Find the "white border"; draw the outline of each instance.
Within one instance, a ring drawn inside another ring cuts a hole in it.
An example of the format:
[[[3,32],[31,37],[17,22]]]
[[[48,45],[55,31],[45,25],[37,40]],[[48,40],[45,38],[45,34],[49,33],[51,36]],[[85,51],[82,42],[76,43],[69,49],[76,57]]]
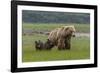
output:
[[[18,8],[18,13],[17,11],[18,15],[17,13],[18,17],[18,22],[17,20],[18,24],[17,28],[18,27],[17,29],[19,31],[17,32],[18,38],[17,37],[18,41],[17,45],[18,43],[17,47],[18,45],[17,58],[18,68],[33,67],[50,66],[65,65],[74,65],[83,64],[87,64],[94,63],[94,35],[93,37],[94,33],[94,10],[90,9],[80,9],[74,8],[76,9],[72,8],[65,8],[51,7],[46,7],[40,6],[42,7],[38,6],[27,6],[19,5]],[[29,10],[44,11],[51,11],[56,12],[54,11],[61,12],[70,12],[79,13],[77,12],[82,13],[90,13],[90,37],[91,35],[90,40],[90,59],[84,60],[72,60],[68,61],[70,60],[60,61],[55,61],[41,62],[30,62],[22,63],[22,10]]]

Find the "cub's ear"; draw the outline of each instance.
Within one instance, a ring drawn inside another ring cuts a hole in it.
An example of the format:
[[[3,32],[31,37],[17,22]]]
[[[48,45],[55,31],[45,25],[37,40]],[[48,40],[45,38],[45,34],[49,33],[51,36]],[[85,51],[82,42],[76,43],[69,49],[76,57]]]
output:
[[[40,40],[37,42],[42,42]]]
[[[35,41],[36,44],[39,42]]]

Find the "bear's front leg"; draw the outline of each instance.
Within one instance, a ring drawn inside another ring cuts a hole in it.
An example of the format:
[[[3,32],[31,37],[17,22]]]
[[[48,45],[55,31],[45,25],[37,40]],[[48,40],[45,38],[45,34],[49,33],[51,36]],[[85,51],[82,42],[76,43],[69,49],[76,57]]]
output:
[[[58,46],[58,50],[64,50],[65,46],[65,43],[63,39],[59,39],[58,41],[57,48]]]
[[[69,38],[68,37],[65,41],[65,48],[66,50],[70,50],[71,48],[71,39]]]

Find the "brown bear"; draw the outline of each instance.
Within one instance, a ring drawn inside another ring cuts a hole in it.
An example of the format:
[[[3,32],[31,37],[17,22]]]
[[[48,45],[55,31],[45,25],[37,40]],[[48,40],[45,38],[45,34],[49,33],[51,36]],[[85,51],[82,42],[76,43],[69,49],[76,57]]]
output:
[[[35,46],[36,50],[51,50],[51,49],[53,46],[52,42],[48,39],[47,40],[45,43],[39,40],[40,41],[35,41]]]
[[[55,30],[51,31],[48,37],[48,38],[54,45],[58,47],[58,49],[62,49],[60,48],[65,49],[70,49],[71,45],[70,43],[71,41],[71,37],[76,35],[74,34],[75,32],[76,31],[74,26],[62,26],[61,28],[53,29]]]
[[[44,43],[43,42],[39,40],[40,41],[35,41],[35,46],[36,50],[43,50],[43,45]]]

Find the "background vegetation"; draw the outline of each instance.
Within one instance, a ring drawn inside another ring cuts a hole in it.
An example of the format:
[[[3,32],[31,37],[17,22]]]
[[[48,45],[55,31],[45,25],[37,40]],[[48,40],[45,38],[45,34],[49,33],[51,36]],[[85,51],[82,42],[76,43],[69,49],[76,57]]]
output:
[[[44,11],[37,11],[23,10],[22,13],[23,18],[23,22],[28,23],[74,23],[85,24],[89,24],[90,22],[90,14],[88,13],[73,13],[69,12],[71,13],[67,12],[52,12],[48,11],[50,12]]]

